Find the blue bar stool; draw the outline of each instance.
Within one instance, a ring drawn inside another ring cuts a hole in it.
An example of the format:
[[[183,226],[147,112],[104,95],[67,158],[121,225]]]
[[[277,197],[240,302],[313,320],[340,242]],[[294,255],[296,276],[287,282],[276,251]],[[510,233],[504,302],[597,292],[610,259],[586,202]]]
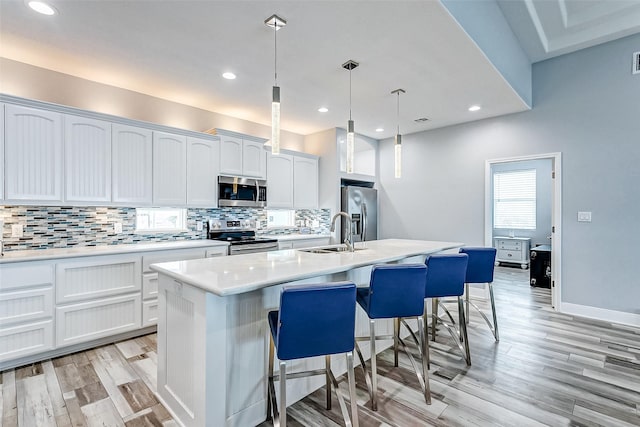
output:
[[[464,286],[468,260],[468,254],[436,254],[427,258],[426,263],[427,271],[425,293],[425,298],[432,299],[432,340],[435,341],[436,331],[436,326],[439,320],[452,336],[464,356],[467,365],[471,366],[471,361],[462,295],[464,294]],[[455,327],[456,323],[452,316],[440,299],[447,297],[457,297],[458,309],[458,319],[459,329]],[[438,315],[439,308],[442,308],[449,320],[447,321]],[[426,300],[423,315],[426,326],[428,318]],[[427,364],[429,361],[428,344],[426,351]]]
[[[400,327],[402,323],[409,331],[419,349],[421,356],[425,353],[424,348],[426,342],[421,315],[423,314],[425,288],[426,268],[425,264],[396,264],[394,265],[379,265],[372,268],[369,287],[357,289],[357,302],[369,317],[370,337],[356,337],[356,348],[365,376],[367,387],[370,393],[373,411],[377,410],[377,371],[376,340],[389,339],[394,339],[394,365],[398,367],[398,349],[401,344],[415,371],[419,381],[427,404],[431,404],[427,360],[422,356],[422,367],[420,371],[400,335]],[[394,335],[375,335],[375,319],[394,318]],[[369,341],[371,350],[371,373],[367,373],[365,361],[358,345],[358,341]],[[405,318],[415,318],[418,323],[419,339],[406,323]]]
[[[279,310],[268,312],[271,340],[270,338],[267,402],[267,417],[272,416],[274,426],[286,427],[286,379],[321,375],[325,375],[327,394],[327,409],[331,409],[331,384],[334,385],[344,419],[347,427],[358,427],[358,420],[353,359],[355,319],[356,286],[350,282],[331,283],[290,287],[284,287],[281,293]],[[351,420],[343,396],[338,391],[338,384],[331,370],[331,354],[346,353],[351,412]],[[325,369],[292,373],[287,374],[285,361],[325,355]],[[274,346],[279,360],[279,375],[274,375]],[[278,411],[274,382],[279,380],[280,415]]]
[[[480,314],[488,326],[494,336],[496,342],[499,342],[499,335],[492,282],[493,282],[496,253],[496,248],[478,247],[465,247],[460,249],[459,253],[464,253],[468,255],[468,263],[465,281],[466,307],[466,316],[467,324],[469,321],[469,305],[473,306]],[[469,283],[473,283],[488,284],[493,321],[492,323],[474,302],[470,301],[469,287]]]

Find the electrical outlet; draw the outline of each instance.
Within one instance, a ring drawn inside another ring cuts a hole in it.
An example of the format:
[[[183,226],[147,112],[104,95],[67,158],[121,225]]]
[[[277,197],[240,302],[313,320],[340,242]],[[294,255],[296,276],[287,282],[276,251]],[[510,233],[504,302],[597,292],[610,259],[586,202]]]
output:
[[[578,222],[591,222],[591,212],[578,212],[577,214],[577,218]]]
[[[203,229],[203,222],[201,221],[197,221],[196,224],[196,231],[202,231]]]
[[[23,236],[23,225],[21,224],[13,224],[11,227],[12,232],[11,237],[14,238],[22,238]]]
[[[114,223],[114,233],[117,234],[121,234],[123,231],[123,226],[121,222],[118,222]]]

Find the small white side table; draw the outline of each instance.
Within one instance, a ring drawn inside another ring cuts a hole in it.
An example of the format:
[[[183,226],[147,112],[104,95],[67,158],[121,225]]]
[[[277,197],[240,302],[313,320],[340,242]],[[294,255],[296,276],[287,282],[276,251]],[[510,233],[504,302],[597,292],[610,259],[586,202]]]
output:
[[[496,265],[500,265],[501,262],[510,263],[519,263],[522,269],[527,269],[530,261],[529,257],[530,249],[530,238],[520,237],[501,237],[494,237],[494,246],[497,250],[496,259]]]

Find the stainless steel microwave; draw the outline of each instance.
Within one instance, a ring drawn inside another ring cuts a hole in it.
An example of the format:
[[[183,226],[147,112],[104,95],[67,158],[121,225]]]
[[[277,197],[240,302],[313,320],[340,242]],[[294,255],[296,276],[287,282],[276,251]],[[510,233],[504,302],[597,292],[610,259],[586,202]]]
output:
[[[267,197],[267,192],[266,181],[257,179],[242,177],[218,176],[218,207],[266,207]]]

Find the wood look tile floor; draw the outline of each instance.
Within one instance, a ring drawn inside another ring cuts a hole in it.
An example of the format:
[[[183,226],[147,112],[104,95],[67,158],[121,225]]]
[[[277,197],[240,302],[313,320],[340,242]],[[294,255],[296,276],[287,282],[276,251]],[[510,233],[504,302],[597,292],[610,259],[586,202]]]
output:
[[[498,266],[494,285],[497,301],[501,341],[497,344],[478,314],[472,312],[469,334],[473,366],[467,367],[447,333],[442,331],[431,345],[431,387],[434,403],[428,407],[422,399],[417,380],[406,358],[402,354],[399,368],[393,368],[393,353],[388,350],[379,355],[379,400],[377,412],[372,412],[361,369],[356,366],[360,425],[365,426],[560,426],[640,426],[640,329],[560,314],[551,310],[549,290],[528,287],[528,271]],[[154,334],[3,372],[0,377],[0,418],[3,426],[172,426],[176,424],[155,397],[156,359],[156,338]],[[335,394],[332,412],[324,410],[324,388],[289,407],[289,426],[343,426]],[[272,426],[270,422],[263,422],[260,427]]]

